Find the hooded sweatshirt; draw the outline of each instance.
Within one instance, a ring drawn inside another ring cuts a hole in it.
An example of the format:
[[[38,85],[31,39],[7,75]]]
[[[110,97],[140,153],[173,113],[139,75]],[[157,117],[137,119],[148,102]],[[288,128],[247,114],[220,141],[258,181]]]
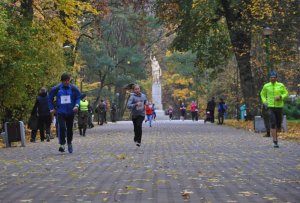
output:
[[[145,106],[147,99],[144,93],[137,94],[133,93],[130,95],[130,97],[127,104],[127,108],[131,110],[132,114],[132,116],[136,116],[140,115],[141,116],[145,116]],[[138,102],[142,102],[142,105],[140,106],[136,106],[137,101]]]

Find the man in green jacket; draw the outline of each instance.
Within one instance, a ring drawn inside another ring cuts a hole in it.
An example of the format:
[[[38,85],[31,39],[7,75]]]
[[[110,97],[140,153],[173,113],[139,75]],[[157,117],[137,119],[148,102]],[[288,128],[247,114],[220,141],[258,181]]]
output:
[[[270,82],[265,84],[260,94],[261,96],[262,101],[265,106],[267,106],[270,117],[271,130],[271,134],[273,138],[274,147],[277,148],[279,147],[278,142],[277,131],[281,131],[281,125],[283,116],[282,109],[284,105],[284,101],[288,96],[288,92],[284,84],[277,82],[277,73],[273,70],[270,75]]]

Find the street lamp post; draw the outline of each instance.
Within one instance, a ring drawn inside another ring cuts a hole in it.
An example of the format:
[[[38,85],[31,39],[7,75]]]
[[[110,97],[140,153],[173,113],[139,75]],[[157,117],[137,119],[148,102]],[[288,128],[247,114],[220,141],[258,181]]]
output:
[[[298,82],[297,86],[298,90],[297,88],[297,95],[300,96],[300,67],[299,69],[300,63],[299,65],[300,59],[300,46],[298,46],[298,63],[297,68],[298,66],[297,70],[298,68],[298,79],[297,84]]]
[[[266,61],[267,69],[268,79],[270,76],[271,65],[270,58],[270,36],[272,35],[273,31],[270,27],[266,27],[263,29],[263,33],[265,37],[266,49]]]

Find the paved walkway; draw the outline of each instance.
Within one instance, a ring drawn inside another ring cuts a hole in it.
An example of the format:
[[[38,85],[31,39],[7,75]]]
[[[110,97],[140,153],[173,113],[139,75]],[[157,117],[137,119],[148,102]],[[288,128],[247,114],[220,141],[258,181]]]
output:
[[[262,138],[260,134],[256,134],[242,130],[200,122],[194,123],[190,121],[157,121],[151,129],[144,124],[144,133],[142,143],[142,147],[138,149],[133,143],[133,125],[129,122],[122,122],[96,127],[88,131],[88,137],[81,137],[76,133],[74,137],[74,154],[58,152],[57,140],[53,140],[49,143],[29,143],[25,148],[19,147],[0,149],[0,202],[10,203],[25,202],[119,202],[134,203],[141,202],[149,203],[216,202],[300,202],[300,149],[299,144],[280,140],[280,149],[273,149],[270,138]]]

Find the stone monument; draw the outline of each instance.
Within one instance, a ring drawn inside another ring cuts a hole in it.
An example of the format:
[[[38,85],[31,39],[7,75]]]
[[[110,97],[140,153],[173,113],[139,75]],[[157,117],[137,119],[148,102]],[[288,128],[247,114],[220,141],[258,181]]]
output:
[[[162,74],[160,66],[154,55],[152,59],[152,56],[150,52],[150,56],[152,71],[152,103],[154,103],[156,107],[156,110],[163,110],[162,101],[162,95],[160,78]]]

